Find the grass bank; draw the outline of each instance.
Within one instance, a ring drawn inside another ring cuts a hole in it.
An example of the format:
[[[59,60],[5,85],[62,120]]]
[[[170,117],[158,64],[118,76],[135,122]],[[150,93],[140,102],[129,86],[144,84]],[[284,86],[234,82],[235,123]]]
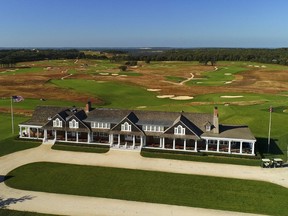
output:
[[[251,157],[247,156],[247,157],[242,156],[230,155],[221,155],[205,153],[181,152],[170,151],[162,150],[146,149],[142,149],[141,154],[141,156],[151,158],[161,158],[165,159],[184,160],[188,161],[205,162],[213,163],[232,164],[236,165],[255,166],[260,166],[260,158],[258,157]]]
[[[7,174],[12,177],[5,181],[8,186],[20,189],[46,192],[110,198],[146,202],[178,205],[205,208],[262,214],[275,215],[287,215],[287,204],[288,190],[283,187],[269,183],[257,181],[243,180],[204,176],[147,171],[115,168],[97,167],[42,162],[25,165],[14,170]]]
[[[106,145],[98,145],[84,144],[66,143],[57,143],[52,146],[52,149],[57,150],[69,151],[78,152],[83,152],[100,153],[107,153],[110,149],[110,147]]]

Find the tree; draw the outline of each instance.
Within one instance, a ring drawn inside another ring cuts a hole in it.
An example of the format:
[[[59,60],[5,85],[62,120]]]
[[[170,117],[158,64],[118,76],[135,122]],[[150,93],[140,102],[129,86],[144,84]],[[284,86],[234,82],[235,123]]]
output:
[[[127,66],[126,65],[123,65],[119,66],[119,69],[122,71],[126,71],[127,70]]]

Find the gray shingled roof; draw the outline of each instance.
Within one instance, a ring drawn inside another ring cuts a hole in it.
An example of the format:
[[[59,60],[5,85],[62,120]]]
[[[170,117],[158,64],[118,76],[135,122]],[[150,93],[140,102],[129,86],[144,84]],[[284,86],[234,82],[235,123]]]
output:
[[[25,125],[36,125],[41,126],[47,123],[48,122],[48,118],[51,118],[57,114],[66,110],[70,108],[66,107],[62,107],[48,106],[37,106],[34,111],[32,117],[27,121],[20,124]]]
[[[238,125],[239,126],[231,125],[220,125],[219,132],[219,134],[210,133],[206,133],[202,134],[202,137],[207,137],[224,138],[241,139],[252,140],[256,140],[256,139],[252,133],[248,126],[244,126]]]
[[[100,122],[108,122],[117,124],[124,118],[132,112],[136,115],[139,120],[137,123],[139,125],[146,125],[144,124],[152,125],[160,125],[165,127],[169,127],[174,124],[175,120],[183,115],[187,119],[197,126],[200,130],[204,131],[205,123],[209,121],[213,123],[213,114],[190,113],[178,112],[165,112],[157,111],[135,110],[124,110],[110,109],[106,109],[100,108],[102,109],[95,109],[88,113],[88,118],[84,121],[89,122],[97,121]]]

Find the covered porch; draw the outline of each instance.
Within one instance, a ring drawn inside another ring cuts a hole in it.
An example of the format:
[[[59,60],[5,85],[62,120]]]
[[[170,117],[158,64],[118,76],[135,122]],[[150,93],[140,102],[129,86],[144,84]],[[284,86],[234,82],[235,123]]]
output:
[[[187,151],[197,151],[198,142],[201,141],[194,137],[186,137],[188,136],[183,137],[177,136],[179,137],[168,136],[164,137],[152,136],[147,136],[147,139],[145,147],[148,148],[155,148],[172,150]]]
[[[19,125],[19,138],[37,139],[43,139],[44,137],[44,129],[43,131],[42,126],[28,125]]]
[[[112,141],[111,147],[114,148],[122,149],[139,150],[143,147],[145,142],[146,142],[145,136],[138,134],[110,134],[110,138]]]
[[[213,138],[205,137],[205,147],[206,148],[201,151],[211,152],[224,153],[231,154],[250,155],[255,155],[255,144],[256,140],[233,139],[223,138]]]

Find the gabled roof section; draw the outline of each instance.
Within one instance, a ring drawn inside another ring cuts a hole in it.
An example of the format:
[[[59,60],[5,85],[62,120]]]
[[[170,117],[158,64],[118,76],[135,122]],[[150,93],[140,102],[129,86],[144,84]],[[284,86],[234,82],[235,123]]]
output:
[[[35,125],[42,126],[46,124],[46,123],[50,121],[48,119],[52,118],[57,114],[70,108],[64,107],[46,106],[37,106],[34,111],[32,117],[28,121],[21,123],[24,125]]]
[[[170,127],[163,133],[168,133],[170,132],[171,134],[171,129],[175,127],[175,126],[180,124],[186,128],[191,132],[197,136],[199,139],[202,133],[203,133],[201,129],[200,129],[194,124],[189,120],[182,114],[179,114],[181,115],[177,118],[176,119],[171,127]],[[172,130],[173,132],[175,131],[173,130]]]
[[[136,124],[139,120],[137,116],[136,116],[134,112],[130,112],[132,113],[128,113],[130,114],[125,117],[125,118],[129,119],[132,123]]]
[[[114,131],[112,130],[116,131],[115,130],[117,131],[121,131],[121,124],[126,123],[124,122],[129,122],[132,126],[131,131],[137,132],[141,132],[143,135],[144,133],[141,128],[138,127],[137,123],[139,120],[137,116],[136,116],[134,112],[131,112],[126,116],[110,130]]]

